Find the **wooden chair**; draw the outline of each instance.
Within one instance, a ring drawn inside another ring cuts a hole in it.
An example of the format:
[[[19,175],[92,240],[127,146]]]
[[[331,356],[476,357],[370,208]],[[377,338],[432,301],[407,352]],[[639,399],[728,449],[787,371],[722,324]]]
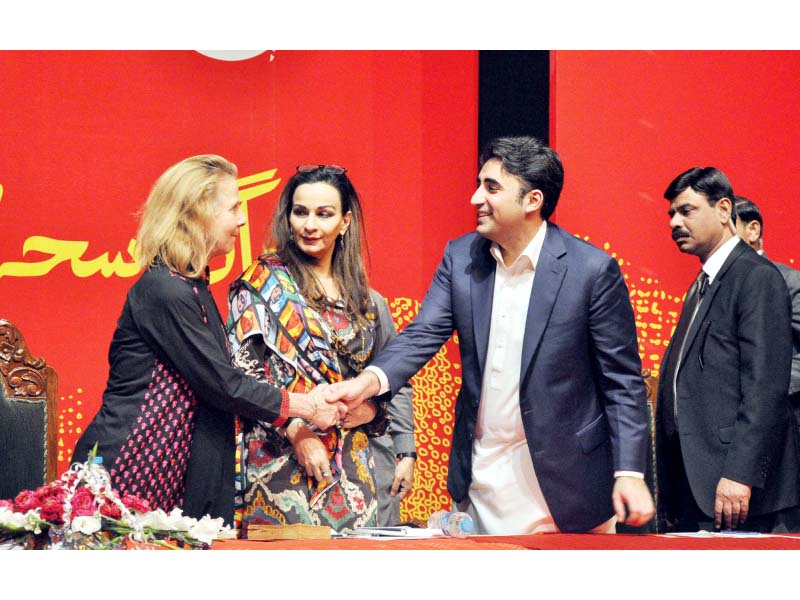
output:
[[[41,358],[35,358],[31,355],[19,330],[8,321],[0,318],[0,499],[11,499],[24,489],[33,489],[55,479],[57,475],[57,389],[58,383],[56,371]]]
[[[648,451],[645,475],[645,480],[652,495],[655,506],[658,506],[658,492],[657,479],[655,471],[656,460],[655,443],[655,412],[658,383],[658,378],[652,374],[649,369],[643,369],[642,374],[647,391],[648,433]],[[616,528],[619,533],[658,533],[657,520],[655,516],[649,523],[639,527],[634,527],[622,524],[618,524]]]

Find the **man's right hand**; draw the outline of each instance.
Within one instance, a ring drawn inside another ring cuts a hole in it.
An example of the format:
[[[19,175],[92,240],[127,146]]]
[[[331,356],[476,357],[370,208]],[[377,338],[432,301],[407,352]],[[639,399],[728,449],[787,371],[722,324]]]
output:
[[[345,404],[332,400],[326,402],[327,394],[329,390],[329,384],[320,384],[306,394],[290,392],[289,416],[296,416],[306,419],[321,429],[326,429],[338,423],[346,414],[348,408]]]
[[[368,370],[363,370],[356,378],[336,383],[330,385],[326,391],[326,398],[329,403],[338,402],[344,402],[350,410],[358,406],[366,399],[377,395],[380,390],[380,383],[376,374]]]

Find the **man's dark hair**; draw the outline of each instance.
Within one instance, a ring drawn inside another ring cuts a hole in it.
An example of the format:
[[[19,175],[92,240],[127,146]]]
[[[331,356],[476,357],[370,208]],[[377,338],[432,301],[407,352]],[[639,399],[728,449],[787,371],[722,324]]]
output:
[[[731,217],[734,223],[736,219],[736,209],[732,187],[726,175],[721,171],[713,167],[694,167],[677,176],[669,185],[664,193],[664,197],[671,202],[679,195],[689,188],[706,197],[710,206],[714,206],[721,198],[727,198],[731,201],[732,209]]]
[[[496,138],[488,143],[481,152],[479,162],[479,170],[489,160],[497,158],[502,162],[503,170],[521,180],[522,186],[521,197],[534,189],[540,189],[544,198],[541,214],[542,219],[548,219],[555,209],[563,186],[564,175],[562,163],[556,152],[534,137],[526,136]]]
[[[738,195],[735,199],[735,203],[737,218],[742,219],[743,223],[747,224],[753,221],[757,221],[760,226],[760,234],[759,239],[763,238],[763,221],[760,210],[757,205],[747,198]]]

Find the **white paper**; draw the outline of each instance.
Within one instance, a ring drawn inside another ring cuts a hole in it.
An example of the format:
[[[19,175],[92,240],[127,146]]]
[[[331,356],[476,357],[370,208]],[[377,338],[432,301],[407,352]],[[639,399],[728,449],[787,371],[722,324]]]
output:
[[[355,528],[354,532],[351,537],[393,538],[401,538],[405,539],[412,538],[429,538],[444,537],[444,532],[440,529],[419,528],[406,526],[398,526],[396,527],[365,527]]]

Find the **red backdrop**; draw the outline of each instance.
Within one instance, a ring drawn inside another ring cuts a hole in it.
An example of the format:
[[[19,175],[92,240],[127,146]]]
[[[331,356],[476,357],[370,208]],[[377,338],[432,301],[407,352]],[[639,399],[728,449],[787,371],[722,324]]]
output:
[[[748,197],[760,206],[765,222],[765,249],[771,259],[794,265],[799,258],[793,209],[797,186],[795,162],[800,152],[800,124],[792,113],[800,101],[800,53],[756,51],[700,52],[558,51],[551,54],[551,141],[565,164],[565,188],[554,218],[572,232],[602,247],[620,259],[636,310],[641,354],[644,366],[658,370],[665,342],[670,338],[684,293],[701,266],[696,257],[680,254],[671,238],[664,191],[674,176],[693,166],[715,166],[728,174],[736,194]]]
[[[133,273],[128,247],[137,227],[136,213],[157,176],[169,165],[189,155],[214,151],[238,163],[250,223],[229,265],[216,264],[214,292],[224,314],[226,285],[257,252],[283,182],[301,161],[346,165],[363,199],[372,262],[372,285],[390,299],[399,326],[414,317],[447,240],[474,227],[474,214],[468,203],[475,179],[477,127],[477,52],[275,52],[239,62],[218,61],[194,52],[170,52],[0,52],[0,224],[0,315],[19,326],[35,356],[44,356],[59,372],[60,467],[67,467],[76,438],[98,409],[107,374],[106,352]],[[657,370],[685,289],[699,265],[694,257],[680,255],[670,239],[663,191],[673,177],[690,166],[716,165],[730,175],[735,191],[758,202],[765,216],[766,249],[771,258],[791,263],[799,258],[791,211],[800,129],[791,112],[800,102],[799,52],[611,52],[557,51],[552,53],[551,142],[564,160],[567,180],[555,221],[619,258],[635,305],[643,365]],[[452,403],[461,381],[457,350],[451,342],[414,380],[420,459],[415,492],[404,505],[405,515],[421,518],[449,501],[444,488],[452,421]]]
[[[371,259],[371,284],[390,299],[399,325],[414,316],[447,240],[471,228],[474,220],[468,202],[475,174],[477,127],[477,52],[269,52],[238,62],[217,60],[194,52],[74,52],[0,52],[0,219],[0,315],[20,328],[34,356],[44,356],[59,374],[59,468],[68,467],[74,442],[99,407],[107,375],[107,349],[127,291],[136,275],[128,249],[138,223],[135,215],[160,172],[184,157],[207,152],[218,153],[238,164],[242,197],[248,200],[249,225],[229,264],[216,264],[214,293],[224,315],[227,285],[257,253],[282,186],[298,163],[315,162],[345,165],[362,197]],[[415,502],[424,513],[447,500],[439,462],[446,459],[447,435],[439,418],[429,419],[430,410],[451,410],[457,369],[448,359],[436,369],[419,374],[436,384],[422,388],[418,411],[425,456],[420,465],[420,486]]]

